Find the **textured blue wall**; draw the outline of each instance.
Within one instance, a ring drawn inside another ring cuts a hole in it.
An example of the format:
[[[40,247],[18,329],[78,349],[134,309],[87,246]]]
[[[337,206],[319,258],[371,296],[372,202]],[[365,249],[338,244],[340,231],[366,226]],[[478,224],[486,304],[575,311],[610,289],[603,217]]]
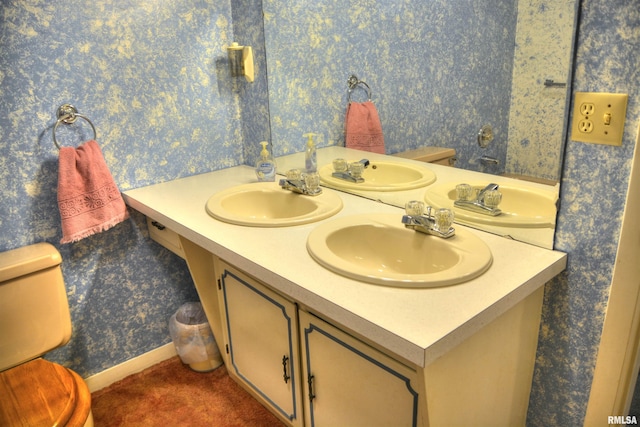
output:
[[[243,17],[228,3],[197,1],[158,2],[154,1],[70,1],[57,3],[23,0],[2,2],[0,29],[0,251],[39,241],[58,242],[61,236],[56,202],[57,152],[50,137],[57,106],[69,101],[94,121],[105,158],[122,190],[253,161],[257,141],[269,138],[269,107],[266,103],[265,51],[259,47],[261,19],[259,12]],[[617,247],[620,222],[640,116],[640,33],[640,0],[583,1],[573,90],[622,92],[630,95],[623,147],[600,146],[567,141],[556,247],[569,253],[569,270],[548,285],[528,423],[533,426],[580,425],[584,416]],[[148,239],[142,216],[134,213],[131,220],[111,230],[74,244],[61,246],[74,326],[72,343],[51,356],[87,377],[168,342],[167,319],[181,303],[196,298],[184,262]],[[245,82],[228,77],[223,47],[235,39],[242,44],[255,43],[258,80],[251,90]],[[72,146],[92,135],[80,126],[79,134],[63,129],[61,143]],[[386,85],[373,80],[374,97]],[[339,87],[330,88],[345,96],[342,78]],[[242,0],[241,4],[258,6],[260,1]],[[422,76],[415,71],[404,84]],[[370,75],[345,65],[347,71]],[[397,115],[410,106],[398,105]]]
[[[3,1],[0,16],[0,174],[0,251],[46,240],[58,246],[64,258],[63,271],[68,288],[74,331],[72,341],[64,348],[51,353],[49,357],[75,369],[83,376],[94,374],[170,341],[166,321],[182,302],[198,299],[184,262],[148,239],[144,218],[132,211],[132,219],[108,231],[70,245],[58,245],[61,236],[56,198],[58,152],[51,139],[57,106],[70,102],[91,119],[97,130],[97,140],[118,186],[124,190],[244,163],[243,140],[269,129],[256,120],[251,128],[242,127],[240,100],[246,84],[229,76],[225,46],[233,41],[231,2],[197,0],[158,2],[154,0],[44,2],[36,0]],[[88,126],[81,121],[72,126],[60,125],[57,135],[61,145],[77,145],[93,136]],[[260,98],[260,85],[266,87],[263,76],[252,96]],[[257,57],[257,68],[264,70],[264,55]]]
[[[567,96],[569,84],[564,87],[545,87],[544,82],[548,79],[558,83],[571,82],[574,27],[578,0],[518,0],[518,19],[511,99],[507,149],[505,172],[559,181],[561,172],[566,115],[569,100]]]
[[[381,2],[354,2],[346,0],[300,0],[289,2],[265,0],[263,4],[265,15],[265,29],[268,57],[269,97],[273,142],[277,155],[304,150],[305,139],[301,136],[309,131],[323,133],[326,139],[320,145],[344,145],[344,121],[347,103],[347,79],[352,72],[369,85],[383,125],[386,153],[394,153],[426,145],[456,148],[460,167],[481,169],[478,159],[482,155],[475,138],[481,126],[488,123],[493,126],[496,137],[491,149],[481,152],[501,158],[501,165],[505,164],[517,9],[514,1],[498,2],[487,0],[461,1],[431,1],[397,0]],[[357,90],[353,95],[354,102],[366,100],[366,92]]]
[[[586,409],[604,317],[607,305],[629,175],[640,119],[640,0],[589,1],[581,1],[581,15],[573,91],[629,93],[629,99],[623,143],[621,147],[606,146],[567,141],[561,191],[561,206],[557,223],[555,247],[568,253],[569,261],[567,271],[547,286],[539,348],[529,412],[528,424],[534,426],[567,426],[582,425]]]

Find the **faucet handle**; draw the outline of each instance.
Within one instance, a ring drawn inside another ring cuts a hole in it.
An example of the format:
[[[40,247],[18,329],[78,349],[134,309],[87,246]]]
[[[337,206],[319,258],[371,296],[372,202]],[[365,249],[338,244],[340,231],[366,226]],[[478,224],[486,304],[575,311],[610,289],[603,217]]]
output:
[[[291,169],[286,172],[286,178],[287,180],[296,181],[301,179],[301,173],[300,169]]]
[[[346,172],[348,167],[347,162],[344,158],[335,158],[332,163],[334,171],[339,173],[342,172]]]
[[[434,216],[435,222],[435,226],[436,230],[445,233],[450,230],[454,220],[454,213],[452,210],[445,208],[441,208],[436,210]]]
[[[460,200],[465,201],[471,200],[475,198],[475,189],[469,184],[464,183],[456,185],[456,200]]]
[[[500,191],[496,190],[487,190],[484,195],[484,203],[487,207],[492,208],[496,208],[500,203],[502,198],[502,194]]]
[[[304,174],[304,181],[307,188],[309,194],[318,194],[322,191],[320,187],[320,175],[316,172],[311,173]]]
[[[412,216],[418,216],[423,215],[425,209],[425,205],[424,202],[415,200],[411,200],[411,201],[406,202],[405,207],[406,214]]]
[[[359,162],[351,162],[348,166],[349,173],[356,179],[361,178],[365,167],[363,163]]]

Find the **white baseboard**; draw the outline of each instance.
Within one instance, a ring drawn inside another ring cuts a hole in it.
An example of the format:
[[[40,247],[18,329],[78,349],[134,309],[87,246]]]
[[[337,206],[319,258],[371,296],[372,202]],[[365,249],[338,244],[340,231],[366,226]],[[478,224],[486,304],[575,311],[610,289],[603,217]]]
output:
[[[177,355],[175,347],[173,343],[169,343],[160,347],[117,365],[106,370],[86,378],[85,381],[89,389],[92,393],[110,385],[132,374],[137,373],[147,368]]]

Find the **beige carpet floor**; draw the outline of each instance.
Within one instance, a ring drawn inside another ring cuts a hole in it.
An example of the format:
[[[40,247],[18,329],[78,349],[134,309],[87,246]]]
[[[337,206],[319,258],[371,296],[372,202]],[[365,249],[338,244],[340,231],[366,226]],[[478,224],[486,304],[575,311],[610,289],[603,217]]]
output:
[[[126,378],[92,394],[92,408],[95,426],[100,427],[132,426],[139,427],[151,426],[174,427],[180,426],[251,427],[281,427],[285,425],[253,398],[230,378],[224,365],[210,372],[204,373],[195,372],[181,362],[177,356]]]

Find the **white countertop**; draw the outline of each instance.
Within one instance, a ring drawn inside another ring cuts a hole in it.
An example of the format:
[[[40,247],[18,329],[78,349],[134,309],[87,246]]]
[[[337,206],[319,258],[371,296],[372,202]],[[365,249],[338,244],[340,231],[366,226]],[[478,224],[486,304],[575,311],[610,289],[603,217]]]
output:
[[[290,227],[272,228],[244,227],[221,222],[209,216],[205,210],[205,202],[216,192],[232,186],[256,181],[253,168],[240,166],[128,191],[124,193],[126,204],[152,218],[242,270],[333,322],[343,326],[419,366],[424,367],[512,307],[566,268],[566,254],[514,241],[473,229],[467,229],[482,238],[490,247],[493,255],[493,264],[485,274],[468,282],[448,287],[424,289],[401,289],[368,284],[343,277],[322,267],[311,258],[306,249],[306,236],[318,223]],[[334,217],[365,213],[397,213],[399,222],[404,210],[354,195],[339,193],[345,207]]]

